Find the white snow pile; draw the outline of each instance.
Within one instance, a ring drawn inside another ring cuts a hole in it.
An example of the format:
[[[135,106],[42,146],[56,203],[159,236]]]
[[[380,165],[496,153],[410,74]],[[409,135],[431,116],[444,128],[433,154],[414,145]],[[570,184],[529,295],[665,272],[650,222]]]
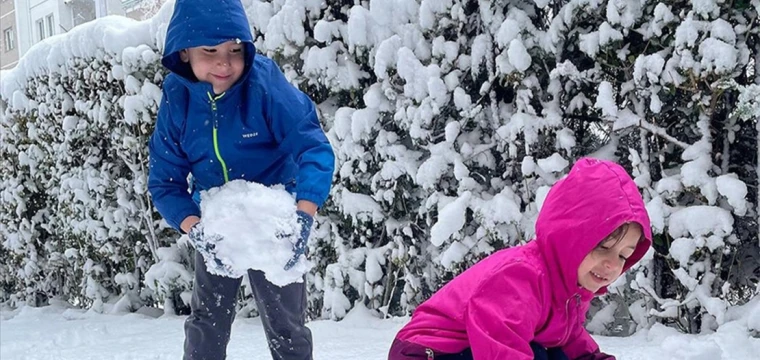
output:
[[[274,284],[280,286],[302,281],[303,275],[310,267],[309,262],[302,257],[294,267],[287,271],[283,268],[293,255],[293,247],[300,233],[294,197],[280,185],[270,187],[242,180],[236,180],[201,193],[201,205],[202,221],[206,238],[217,235],[223,237],[215,246],[216,255],[223,263],[231,265],[236,276],[241,276],[249,269],[260,270],[264,272],[268,280]],[[213,272],[213,264],[207,259],[208,270]]]

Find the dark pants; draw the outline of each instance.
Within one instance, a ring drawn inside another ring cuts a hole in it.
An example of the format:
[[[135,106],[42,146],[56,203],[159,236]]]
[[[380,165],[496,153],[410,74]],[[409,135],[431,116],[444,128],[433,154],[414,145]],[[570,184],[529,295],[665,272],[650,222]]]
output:
[[[551,348],[547,349],[540,345],[536,343],[530,343],[531,347],[534,353],[534,360],[569,360],[568,358],[560,348]]]
[[[388,360],[414,360],[418,359],[423,360],[473,360],[473,355],[470,348],[466,349],[459,353],[453,354],[446,354],[435,352],[420,345],[406,341],[395,339],[391,347]],[[562,350],[558,348],[547,349],[535,343],[530,344],[534,354],[534,360],[569,360]]]
[[[230,338],[231,325],[234,319],[236,298],[242,278],[235,279],[213,275],[207,272],[205,264],[201,255],[196,253],[195,264],[195,281],[191,303],[192,312],[185,323],[184,360],[217,360],[226,358],[226,348]],[[249,278],[273,359],[278,360],[312,360],[312,338],[310,330],[305,326],[306,298],[305,282],[279,287],[266,280],[263,272],[248,270]]]

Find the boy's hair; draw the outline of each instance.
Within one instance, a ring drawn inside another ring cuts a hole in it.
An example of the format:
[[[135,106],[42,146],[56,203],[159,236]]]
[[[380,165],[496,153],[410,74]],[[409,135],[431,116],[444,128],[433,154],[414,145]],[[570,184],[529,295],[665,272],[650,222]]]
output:
[[[614,230],[606,237],[600,241],[597,245],[597,247],[614,240],[608,247],[614,247],[625,237],[631,226],[636,226],[642,234],[637,242],[641,242],[644,238],[643,229],[641,225],[637,222],[626,222]]]

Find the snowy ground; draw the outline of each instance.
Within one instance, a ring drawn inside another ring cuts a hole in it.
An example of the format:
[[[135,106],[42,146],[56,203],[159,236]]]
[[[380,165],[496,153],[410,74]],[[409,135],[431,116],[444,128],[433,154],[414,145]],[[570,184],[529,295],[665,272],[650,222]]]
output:
[[[44,308],[23,308],[19,310],[0,312],[0,360],[38,359],[75,360],[96,359],[181,359],[183,337],[182,326],[184,317],[154,317],[138,314],[116,315],[103,315],[51,306]],[[746,327],[740,321],[726,324],[717,333],[706,335],[683,335],[663,327],[656,327],[627,338],[596,337],[604,350],[617,355],[619,360],[718,360],[722,359],[741,360],[758,359],[751,355],[760,353],[760,340],[748,337]],[[386,359],[387,350],[392,338],[405,321],[401,319],[379,320],[357,309],[342,322],[316,321],[309,323],[314,335],[315,359],[351,359],[374,360]],[[269,360],[262,327],[258,319],[240,319],[235,322],[229,349],[228,359]]]

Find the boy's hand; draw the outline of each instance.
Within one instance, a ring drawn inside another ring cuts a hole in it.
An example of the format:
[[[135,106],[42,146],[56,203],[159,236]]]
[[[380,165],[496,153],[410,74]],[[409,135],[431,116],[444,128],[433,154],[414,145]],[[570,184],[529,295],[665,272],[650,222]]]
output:
[[[204,236],[203,226],[201,222],[197,222],[188,232],[188,236],[192,245],[204,258],[208,272],[213,274],[232,278],[236,278],[242,276],[235,273],[229,264],[225,264],[222,260],[218,258],[216,251],[216,245],[224,238],[218,235],[210,236]]]
[[[289,270],[299,261],[300,257],[306,253],[307,245],[308,240],[313,222],[313,217],[304,211],[297,210],[298,222],[301,226],[301,231],[297,241],[293,248],[294,255],[287,263],[284,268],[285,270]]]

